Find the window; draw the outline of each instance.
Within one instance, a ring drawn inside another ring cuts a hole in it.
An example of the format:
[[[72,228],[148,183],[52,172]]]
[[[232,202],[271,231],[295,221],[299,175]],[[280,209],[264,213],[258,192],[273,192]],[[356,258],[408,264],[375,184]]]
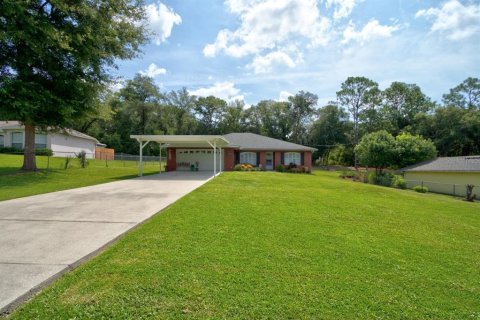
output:
[[[301,165],[301,154],[298,152],[286,152],[284,155],[284,164],[286,165],[290,165],[288,164],[293,163],[297,165]]]
[[[241,152],[240,155],[240,163],[245,164],[247,163],[256,166],[257,164],[257,154],[254,152]]]
[[[23,133],[21,132],[12,132],[12,140],[11,147],[21,149],[23,149]]]
[[[4,147],[4,136],[2,135],[0,135],[0,147]]]
[[[46,148],[47,146],[47,138],[46,134],[35,134],[35,148]]]

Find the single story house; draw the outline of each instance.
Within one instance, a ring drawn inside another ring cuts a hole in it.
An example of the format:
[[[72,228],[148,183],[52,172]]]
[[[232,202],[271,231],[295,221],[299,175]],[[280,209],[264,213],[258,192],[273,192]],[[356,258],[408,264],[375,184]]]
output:
[[[411,188],[417,185],[423,185],[429,188],[432,192],[462,196],[466,196],[466,185],[470,184],[475,186],[474,193],[480,196],[480,155],[476,156],[448,157],[441,157],[414,165],[401,169],[404,173],[407,186]]]
[[[292,163],[301,166],[312,167],[312,153],[317,149],[252,133],[231,133],[224,135],[133,135],[130,137],[140,142],[140,156],[144,146],[150,142],[158,143],[167,150],[167,157],[166,162],[168,171],[182,170],[189,171],[193,165],[202,171],[212,171],[216,173],[223,170],[228,171],[234,170],[235,164],[250,164],[263,167],[267,170],[274,170],[280,165],[288,165]]]
[[[82,150],[86,152],[88,158],[94,158],[96,145],[100,142],[95,138],[72,129],[66,129],[64,130],[48,130],[45,132],[38,130],[35,135],[35,144],[36,148],[48,148],[52,150],[55,157],[73,157]],[[24,126],[18,121],[0,121],[0,147],[11,147],[21,149],[23,149],[25,141]]]

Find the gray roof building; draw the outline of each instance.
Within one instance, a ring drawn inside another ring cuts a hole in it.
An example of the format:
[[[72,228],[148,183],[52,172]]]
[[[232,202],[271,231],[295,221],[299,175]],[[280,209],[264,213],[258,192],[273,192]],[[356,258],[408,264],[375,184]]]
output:
[[[410,166],[405,168],[401,169],[401,171],[408,172],[437,172],[441,171],[460,172],[480,172],[480,154],[475,156],[448,157],[441,157]]]
[[[266,151],[270,150],[275,151],[275,150],[290,151],[314,151],[317,149],[297,144],[276,139],[252,133],[231,133],[222,136],[229,142],[228,148],[229,147],[239,148],[241,150],[259,150]]]

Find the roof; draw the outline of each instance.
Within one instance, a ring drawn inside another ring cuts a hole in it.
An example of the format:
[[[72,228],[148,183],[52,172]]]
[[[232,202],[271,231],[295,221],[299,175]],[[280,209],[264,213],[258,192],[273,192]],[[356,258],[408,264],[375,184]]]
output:
[[[309,147],[268,137],[252,133],[230,133],[223,136],[230,142],[229,146],[234,147],[238,147],[242,150],[270,150],[293,151],[314,151],[317,149]]]
[[[0,121],[0,131],[7,130],[19,130],[19,129],[23,130],[24,126],[18,121]],[[83,133],[73,129],[60,129],[58,132],[81,138],[96,141],[94,142],[99,143],[99,141],[95,138]],[[50,128],[46,130],[50,131],[48,132],[56,132],[58,131],[56,130]]]
[[[418,164],[414,165],[401,169],[401,171],[410,172],[441,172],[445,171],[454,172],[469,172],[476,171],[480,172],[480,154],[475,156],[448,157],[441,157],[423,162]]]
[[[136,141],[142,142],[151,141],[161,143],[165,143],[172,147],[212,147],[215,142],[217,147],[225,147],[230,143],[223,136],[219,135],[132,135],[129,137],[138,140]]]

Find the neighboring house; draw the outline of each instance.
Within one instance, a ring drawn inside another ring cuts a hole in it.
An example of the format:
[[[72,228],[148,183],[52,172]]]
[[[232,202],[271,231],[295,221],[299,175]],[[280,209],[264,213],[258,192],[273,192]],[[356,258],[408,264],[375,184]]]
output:
[[[95,158],[95,150],[98,140],[92,137],[72,129],[65,129],[56,131],[52,130],[48,130],[45,132],[38,130],[35,135],[35,144],[36,148],[48,148],[52,150],[55,157],[73,157],[82,150],[86,152],[88,158]],[[0,147],[12,147],[20,149],[24,149],[24,128],[19,121],[0,121]]]
[[[261,166],[267,170],[274,170],[280,165],[288,165],[291,163],[301,166],[312,167],[312,152],[317,150],[313,148],[251,133],[232,133],[221,136],[215,136],[223,141],[221,149],[216,148],[216,168],[221,170],[232,171],[236,164],[247,163],[257,166]],[[167,165],[168,171],[183,170],[190,170],[190,166],[198,164],[199,171],[214,170],[214,165],[213,158],[214,150],[207,144],[203,146],[197,143],[192,143],[188,145],[189,136],[164,136],[164,139],[174,139],[177,137],[184,138],[186,141],[169,142],[167,146]],[[195,136],[198,137],[216,137],[214,136]]]
[[[461,196],[465,196],[466,192],[466,184],[476,185],[473,192],[480,196],[480,155],[478,156],[446,157],[441,157],[401,169],[404,172],[408,187],[413,187],[417,185],[423,185],[428,187],[430,191],[440,193]]]

